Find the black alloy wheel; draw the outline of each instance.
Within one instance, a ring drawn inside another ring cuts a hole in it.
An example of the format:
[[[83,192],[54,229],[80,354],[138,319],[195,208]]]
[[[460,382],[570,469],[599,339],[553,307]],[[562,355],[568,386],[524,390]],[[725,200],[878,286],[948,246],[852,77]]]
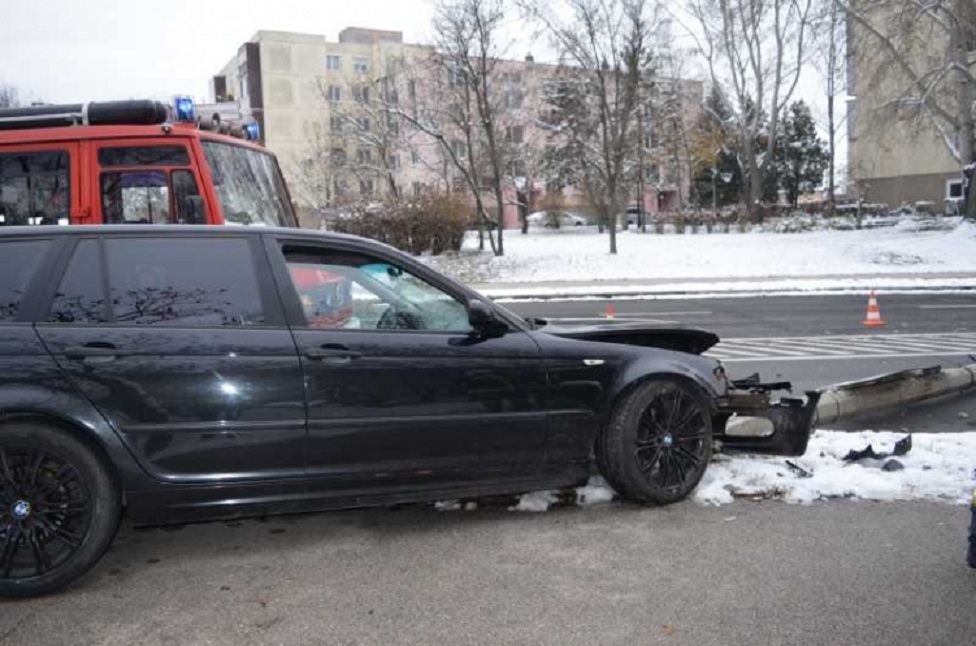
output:
[[[625,498],[633,501],[669,504],[683,499],[697,486],[707,467],[712,451],[712,411],[709,398],[700,388],[684,380],[673,378],[661,378],[645,382],[632,390],[617,404],[608,424],[597,439],[596,452],[598,467],[611,486]]]
[[[118,526],[121,510],[119,489],[101,459],[88,445],[64,430],[32,422],[0,424],[0,597],[24,597],[50,593],[66,585],[88,570],[98,561],[113,539]]]

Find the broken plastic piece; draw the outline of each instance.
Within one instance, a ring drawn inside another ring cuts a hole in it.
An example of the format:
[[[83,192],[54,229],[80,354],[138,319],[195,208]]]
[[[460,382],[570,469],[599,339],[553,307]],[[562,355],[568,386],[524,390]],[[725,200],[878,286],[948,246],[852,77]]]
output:
[[[904,470],[904,465],[896,459],[889,459],[882,467],[882,471],[889,472]]]
[[[912,437],[910,434],[897,442],[892,453],[877,453],[873,450],[873,446],[869,445],[860,451],[852,450],[842,459],[846,462],[854,462],[866,459],[882,460],[894,456],[900,457],[905,455],[911,451],[912,447]]]
[[[813,477],[813,472],[805,469],[801,467],[795,463],[789,460],[785,461],[785,463],[790,469],[792,471],[801,478],[809,478]]]

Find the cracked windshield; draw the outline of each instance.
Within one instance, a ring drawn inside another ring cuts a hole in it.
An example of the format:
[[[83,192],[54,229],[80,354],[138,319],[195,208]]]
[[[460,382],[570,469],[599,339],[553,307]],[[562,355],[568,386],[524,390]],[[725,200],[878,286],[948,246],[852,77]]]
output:
[[[165,11],[115,0],[36,0],[5,5],[0,23],[0,644],[428,645],[595,644],[906,646],[973,643],[976,587],[976,0],[256,0],[170,1]]]

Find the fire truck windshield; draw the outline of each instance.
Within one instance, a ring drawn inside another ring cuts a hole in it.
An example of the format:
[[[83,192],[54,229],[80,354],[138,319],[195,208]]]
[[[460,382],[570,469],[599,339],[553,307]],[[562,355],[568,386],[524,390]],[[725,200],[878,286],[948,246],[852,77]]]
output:
[[[281,174],[275,159],[270,155],[247,147],[203,140],[202,145],[208,162],[225,223],[230,224],[268,226],[295,226],[295,218]]]

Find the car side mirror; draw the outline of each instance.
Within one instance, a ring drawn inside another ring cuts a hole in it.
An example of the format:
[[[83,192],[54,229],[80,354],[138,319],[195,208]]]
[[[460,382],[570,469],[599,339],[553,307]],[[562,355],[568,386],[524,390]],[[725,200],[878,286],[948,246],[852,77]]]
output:
[[[508,332],[508,326],[504,321],[500,320],[495,312],[489,305],[482,301],[477,299],[473,299],[468,302],[467,308],[470,325],[475,333],[486,338],[495,338],[503,336]]]

